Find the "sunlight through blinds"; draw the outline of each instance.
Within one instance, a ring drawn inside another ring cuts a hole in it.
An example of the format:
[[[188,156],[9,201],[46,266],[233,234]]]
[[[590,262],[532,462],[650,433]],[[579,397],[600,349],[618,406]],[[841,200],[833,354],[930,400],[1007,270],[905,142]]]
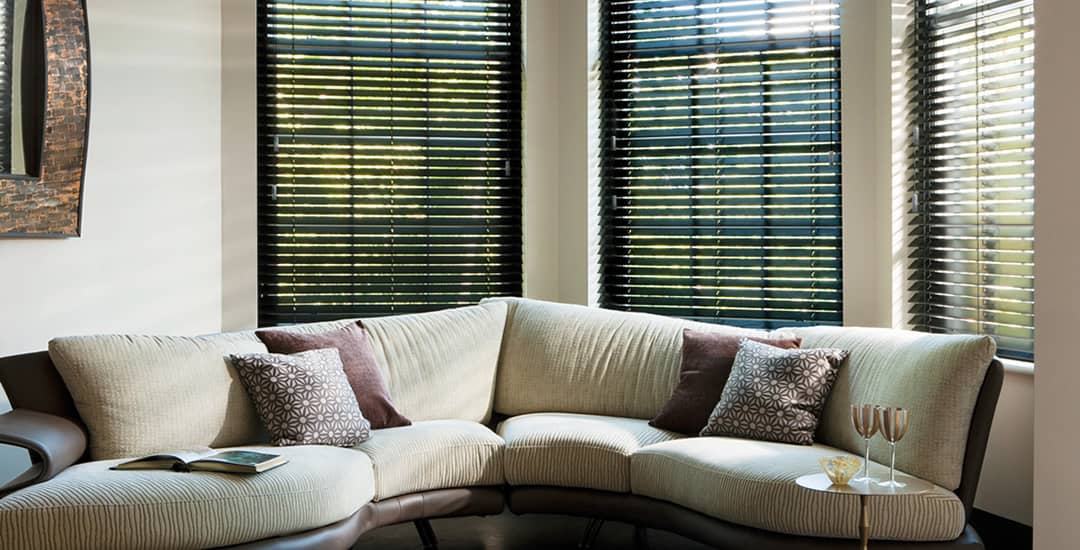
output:
[[[602,0],[601,5],[601,289],[601,304],[608,308],[656,313],[743,326],[769,327],[808,324],[839,324],[842,320],[839,0]]]
[[[521,295],[522,285],[521,180],[521,17],[519,1],[298,0],[287,2],[259,2],[259,318],[262,325],[427,311],[474,303],[487,296]]]
[[[1033,357],[1034,334],[1033,313],[1034,304],[1033,197],[1034,49],[1032,0],[913,0],[912,22],[905,43],[911,59],[909,121],[911,167],[909,172],[911,324],[917,329],[931,332],[988,334],[995,337],[1002,357],[1029,360]]]

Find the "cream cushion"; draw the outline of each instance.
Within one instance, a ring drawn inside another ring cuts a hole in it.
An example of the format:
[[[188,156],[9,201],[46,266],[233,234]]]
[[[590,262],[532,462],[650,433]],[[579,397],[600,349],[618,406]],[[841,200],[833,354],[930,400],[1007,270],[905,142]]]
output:
[[[720,437],[698,437],[660,443],[638,450],[631,459],[632,493],[674,503],[713,517],[741,525],[794,535],[851,538],[858,537],[859,499],[848,495],[836,495],[802,489],[794,481],[802,475],[820,472],[818,458],[841,454],[837,449],[823,445],[804,446]],[[871,536],[873,540],[925,541],[951,541],[961,534],[966,522],[963,504],[954,493],[939,487],[930,493],[914,496],[870,498]],[[873,463],[872,474],[879,474],[888,469]]]
[[[454,419],[485,422],[490,418],[500,349],[506,317],[507,305],[499,301],[427,313],[360,319],[372,340],[377,361],[389,387],[396,408],[410,420]],[[289,326],[280,329],[309,334],[330,331],[358,321],[357,319]]]
[[[484,303],[506,302],[510,304],[496,384],[495,410],[508,416],[538,412],[565,412],[651,419],[671,396],[681,364],[683,328],[692,328],[701,331],[762,336],[768,333],[718,325],[699,323],[660,316],[616,311],[516,298],[499,298]]]
[[[207,473],[179,473],[168,471],[111,471],[107,469],[121,460],[90,462],[71,467],[52,480],[22,490],[0,500],[0,550],[56,549],[76,550],[168,548],[191,549],[228,546],[313,529],[347,518],[372,499],[374,486],[371,463],[365,455],[354,450],[329,447],[275,447],[264,450],[289,457],[289,464],[255,476]]]
[[[995,344],[992,338],[984,336],[956,336],[887,329],[861,328],[813,327],[792,330],[803,339],[803,347],[832,347],[849,351],[849,359],[840,369],[818,428],[817,441],[858,454],[863,453],[863,441],[851,427],[850,405],[865,403],[907,407],[911,411],[908,432],[897,448],[897,468],[952,490],[959,487],[969,428],[979,392],[995,352]],[[889,445],[881,438],[874,438],[871,444],[871,459],[883,462],[889,461]]]
[[[375,500],[381,500],[400,495],[436,489],[499,485],[504,483],[502,456],[504,440],[483,425],[473,422],[454,420],[415,421],[412,426],[375,430],[371,439],[355,448],[369,456],[373,464],[375,479]]]
[[[261,423],[241,382],[226,358],[228,354],[266,352],[265,346],[251,334],[220,334],[206,337],[172,337],[108,335],[57,338],[49,343],[49,355],[63,379],[90,434],[90,457],[95,460],[137,456],[161,451],[200,446],[219,447],[254,443],[266,440]]]
[[[614,417],[558,413],[540,413],[514,417],[502,423],[499,432],[506,442],[504,465],[507,482],[512,485],[536,485],[594,489],[618,492],[630,492],[630,455],[643,446],[682,437],[678,434],[649,426],[646,420]]]

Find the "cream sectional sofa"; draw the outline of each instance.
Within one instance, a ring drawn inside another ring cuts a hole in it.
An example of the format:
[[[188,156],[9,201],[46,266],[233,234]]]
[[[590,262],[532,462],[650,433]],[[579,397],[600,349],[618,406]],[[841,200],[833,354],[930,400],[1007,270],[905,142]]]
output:
[[[687,437],[647,425],[671,394],[680,369],[682,328],[757,335],[762,332],[674,319],[519,299],[492,299],[475,306],[426,314],[364,319],[398,409],[415,422],[412,426],[374,431],[372,438],[354,449],[310,446],[271,448],[291,459],[287,466],[253,477],[107,469],[123,458],[186,445],[265,448],[265,436],[224,354],[263,348],[252,331],[191,338],[99,336],[56,339],[45,352],[0,359],[0,379],[15,409],[0,417],[0,441],[29,449],[34,467],[0,490],[0,549],[96,548],[349,548],[375,527],[415,521],[426,546],[437,543],[428,519],[503,512],[572,514],[594,519],[582,542],[588,545],[602,519],[677,532],[720,548],[847,548],[857,534],[857,500],[797,489],[793,479],[818,470],[818,457],[860,450],[861,442],[850,428],[848,412],[851,402],[897,403],[913,409],[911,432],[898,448],[898,468],[937,485],[930,494],[872,500],[873,537],[882,548],[983,548],[968,520],[1002,376],[991,339],[876,329],[811,327],[783,330],[803,338],[804,347],[835,346],[852,351],[830,398],[813,447],[715,437]],[[291,327],[297,331],[320,332],[354,320]],[[888,451],[880,439],[871,447],[874,460],[884,463]]]

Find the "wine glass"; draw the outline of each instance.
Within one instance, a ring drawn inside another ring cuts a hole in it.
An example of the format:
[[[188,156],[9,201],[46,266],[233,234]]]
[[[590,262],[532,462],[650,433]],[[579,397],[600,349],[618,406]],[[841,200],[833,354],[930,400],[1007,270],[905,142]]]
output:
[[[871,480],[868,469],[869,465],[869,447],[870,441],[874,435],[878,432],[880,424],[880,407],[865,404],[863,405],[852,405],[851,410],[854,427],[857,433],[864,439],[865,444],[863,470],[861,474],[852,480],[858,482],[868,482]]]
[[[879,485],[884,487],[899,488],[907,485],[895,480],[895,452],[896,443],[904,437],[908,428],[909,413],[907,409],[898,407],[889,407],[880,410],[880,430],[884,438],[891,444],[890,480],[879,482]]]

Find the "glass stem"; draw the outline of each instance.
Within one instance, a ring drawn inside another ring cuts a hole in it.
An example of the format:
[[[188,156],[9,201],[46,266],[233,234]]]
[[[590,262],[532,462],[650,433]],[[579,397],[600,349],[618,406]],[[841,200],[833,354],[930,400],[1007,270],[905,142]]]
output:
[[[870,438],[864,439],[865,443],[864,462],[863,474],[862,477],[867,480],[869,480],[868,468],[869,458],[869,446]]]
[[[891,442],[891,452],[890,475],[890,481],[895,485],[895,442]]]

